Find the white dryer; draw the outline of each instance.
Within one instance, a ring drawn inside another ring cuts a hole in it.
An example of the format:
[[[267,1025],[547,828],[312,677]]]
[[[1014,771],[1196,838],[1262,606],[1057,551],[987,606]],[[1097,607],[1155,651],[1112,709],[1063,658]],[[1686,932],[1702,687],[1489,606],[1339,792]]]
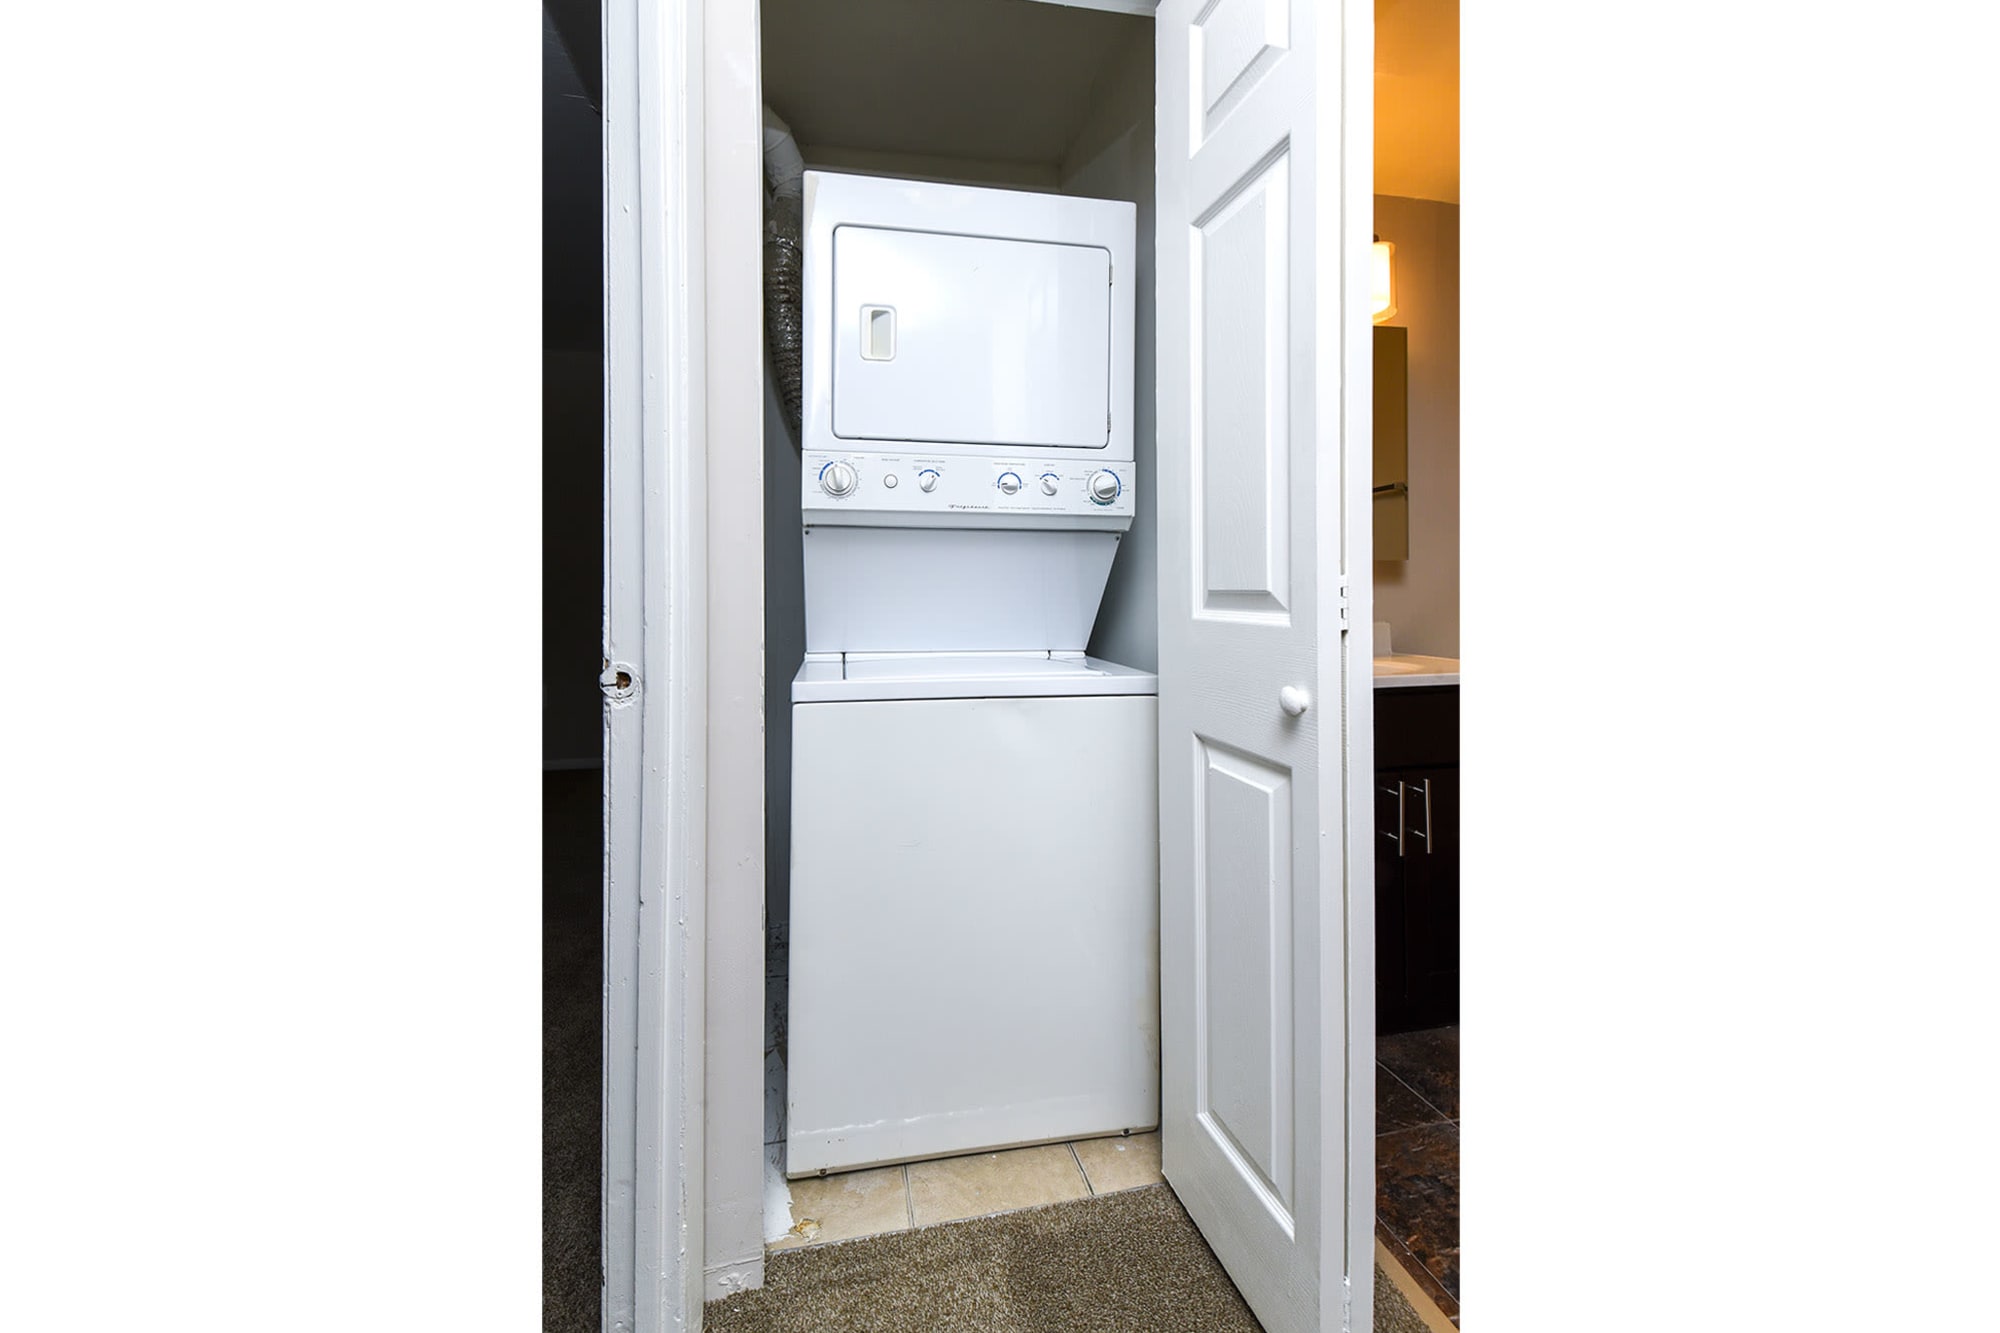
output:
[[[1157,699],[1153,674],[1084,655],[1108,575],[1138,500],[1132,445],[1133,205],[1121,203],[807,172],[803,489],[807,658],[794,683],[787,1173],[799,1175],[1150,1127],[1158,1123]]]

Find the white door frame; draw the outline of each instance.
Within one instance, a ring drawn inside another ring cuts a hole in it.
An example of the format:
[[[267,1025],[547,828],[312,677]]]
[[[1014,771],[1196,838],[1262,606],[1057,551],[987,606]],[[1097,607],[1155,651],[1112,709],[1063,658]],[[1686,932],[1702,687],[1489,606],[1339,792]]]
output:
[[[704,1066],[708,740],[708,586],[703,17],[701,0],[604,0],[606,374],[605,755],[604,1329],[609,1333],[700,1328],[703,1292]],[[1370,541],[1370,344],[1341,339],[1343,367],[1341,502],[1325,520],[1339,523],[1352,631],[1344,638],[1346,811],[1329,792],[1322,829],[1344,828],[1346,1029],[1326,1032],[1328,1065],[1345,1069],[1347,1225],[1324,1232],[1349,1280],[1341,1325],[1367,1328],[1373,1258],[1373,1127],[1372,672],[1368,652]],[[1343,43],[1341,237],[1343,328],[1364,301],[1372,218],[1372,4],[1341,0]]]
[[[700,1328],[702,1236],[707,643],[702,225],[701,9],[685,0],[605,0],[603,17],[605,196],[605,850],[602,1246],[602,1328],[611,1333]]]
[[[1337,314],[1342,362],[1340,527],[1349,631],[1342,637],[1344,817],[1323,791],[1322,829],[1343,827],[1345,1016],[1344,1048],[1346,1255],[1345,1330],[1372,1329],[1375,1213],[1375,846],[1372,629],[1373,510],[1371,261],[1374,185],[1374,0],[1341,0],[1339,18],[1341,49],[1340,146],[1340,304]]]

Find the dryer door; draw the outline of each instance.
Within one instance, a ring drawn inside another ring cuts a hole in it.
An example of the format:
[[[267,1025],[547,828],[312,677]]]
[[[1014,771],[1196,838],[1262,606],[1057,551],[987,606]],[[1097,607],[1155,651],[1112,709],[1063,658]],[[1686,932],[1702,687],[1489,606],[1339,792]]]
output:
[[[1112,346],[1111,255],[1101,247],[842,225],[833,231],[833,432],[840,439],[1103,449],[1109,439]]]

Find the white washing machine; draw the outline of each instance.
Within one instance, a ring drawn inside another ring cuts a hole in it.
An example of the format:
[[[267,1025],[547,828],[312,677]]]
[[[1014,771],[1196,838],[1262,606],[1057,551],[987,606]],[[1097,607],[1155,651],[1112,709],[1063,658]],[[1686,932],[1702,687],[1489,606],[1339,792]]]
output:
[[[807,658],[793,684],[793,801],[786,1172],[793,1176],[1131,1130],[1158,1124],[1157,684],[1154,674],[1084,655],[1107,579],[1138,499],[1132,444],[1133,205],[1122,203],[809,172],[805,178],[803,490]]]

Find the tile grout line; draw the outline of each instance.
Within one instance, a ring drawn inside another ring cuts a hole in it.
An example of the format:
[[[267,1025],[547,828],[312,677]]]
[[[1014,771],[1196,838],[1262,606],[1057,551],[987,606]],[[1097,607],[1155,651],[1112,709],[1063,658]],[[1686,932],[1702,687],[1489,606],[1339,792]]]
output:
[[[1416,1052],[1404,1051],[1400,1053],[1398,1063],[1406,1064],[1414,1070],[1422,1072],[1438,1072],[1449,1066],[1455,1078],[1461,1067],[1455,1053],[1452,1059],[1430,1058],[1440,1056],[1441,1052],[1433,1050]],[[1403,1079],[1399,1072],[1388,1064],[1380,1054],[1380,1045],[1378,1040],[1376,1060],[1378,1065],[1388,1070],[1414,1092],[1414,1084],[1409,1080]],[[1394,1036],[1419,1035],[1429,1035],[1448,1030],[1455,1030],[1456,1024],[1441,1028],[1424,1030],[1421,1034],[1394,1034]]]
[[[1376,1135],[1378,1168],[1381,1162],[1380,1153],[1386,1140],[1395,1139],[1403,1141],[1405,1136],[1414,1135],[1422,1131],[1449,1128],[1453,1129],[1456,1136],[1460,1131],[1459,1121],[1439,1120],[1382,1132]]]
[[[1079,1172],[1087,1191],[1086,1197],[1099,1197],[1086,1169],[1082,1163],[1074,1141],[1069,1141],[1066,1145]]]
[[[1438,1116],[1439,1120],[1450,1120],[1454,1118],[1444,1114],[1440,1109],[1408,1082],[1377,1060],[1378,1069],[1387,1074],[1398,1084],[1406,1089],[1424,1106]]]

